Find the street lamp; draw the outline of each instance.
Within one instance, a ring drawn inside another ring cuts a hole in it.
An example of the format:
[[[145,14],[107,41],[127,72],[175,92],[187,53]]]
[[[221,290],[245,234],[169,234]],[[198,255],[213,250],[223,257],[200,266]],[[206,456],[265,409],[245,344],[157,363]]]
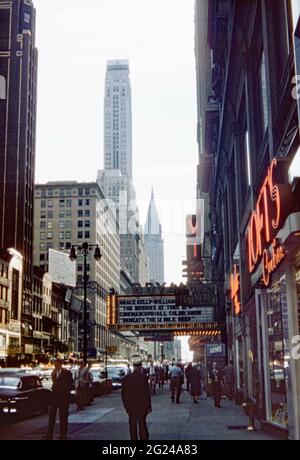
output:
[[[77,251],[83,255],[84,261],[84,274],[83,278],[84,296],[84,302],[83,321],[84,325],[83,350],[83,356],[84,364],[87,365],[87,285],[88,281],[87,268],[87,256],[93,248],[95,248],[94,255],[95,260],[99,261],[101,259],[102,255],[100,250],[99,245],[91,244],[86,242],[81,245],[72,245],[69,257],[71,261],[76,261],[77,257],[76,248],[77,246]]]

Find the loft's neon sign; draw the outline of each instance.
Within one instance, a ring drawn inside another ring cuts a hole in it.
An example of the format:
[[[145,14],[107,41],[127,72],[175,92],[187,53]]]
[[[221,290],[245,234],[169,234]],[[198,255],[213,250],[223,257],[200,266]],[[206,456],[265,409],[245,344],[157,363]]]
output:
[[[275,271],[279,264],[283,259],[285,254],[284,249],[275,238],[283,223],[287,216],[292,212],[293,206],[293,199],[290,185],[284,183],[284,171],[281,163],[274,159],[268,169],[267,174],[259,193],[255,209],[251,215],[247,231],[248,259],[248,268],[250,273],[254,272],[261,260],[263,264],[263,279],[266,286],[270,283],[270,274]],[[272,254],[266,249],[272,244]]]
[[[284,258],[286,254],[284,247],[280,245],[278,239],[274,239],[272,243],[272,248],[271,253],[267,248],[263,252],[263,280],[265,285],[268,286],[270,282],[270,276],[278,267]]]
[[[240,297],[240,276],[237,270],[237,266],[235,264],[234,267],[232,275],[231,273],[230,280],[230,286],[231,298],[233,303],[234,309],[235,314],[238,315],[239,314],[241,310]]]

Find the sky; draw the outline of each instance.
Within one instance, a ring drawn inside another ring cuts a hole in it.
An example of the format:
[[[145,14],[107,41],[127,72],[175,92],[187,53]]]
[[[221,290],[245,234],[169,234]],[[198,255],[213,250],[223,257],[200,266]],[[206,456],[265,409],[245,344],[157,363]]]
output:
[[[95,181],[98,169],[103,168],[103,105],[106,64],[107,59],[129,59],[132,92],[133,128],[133,177],[140,214],[140,224],[144,225],[153,185],[165,242],[165,278],[167,283],[181,283],[182,261],[185,256],[185,216],[195,211],[197,150],[196,133],[196,83],[194,49],[194,0],[85,0],[34,0],[37,13],[37,32],[36,43],[39,50],[36,183],[58,180]]]

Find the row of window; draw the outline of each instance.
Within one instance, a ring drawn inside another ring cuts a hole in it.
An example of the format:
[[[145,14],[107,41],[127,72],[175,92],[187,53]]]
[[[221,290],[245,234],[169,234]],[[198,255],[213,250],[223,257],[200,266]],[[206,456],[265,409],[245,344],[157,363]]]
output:
[[[72,207],[73,200],[69,199],[65,200],[66,199],[59,199],[59,207]],[[45,199],[41,200],[41,208],[47,208],[45,207],[52,208],[53,206],[53,200],[43,200]],[[78,206],[89,206],[90,204],[90,199],[78,199]]]
[[[41,192],[41,196],[44,197],[48,196],[49,197],[53,196],[58,195],[61,197],[68,196],[72,196],[72,192],[73,194],[84,195],[89,195],[95,193],[95,191],[96,190],[85,187],[87,188],[72,189],[62,189],[58,190],[52,189],[42,189]]]

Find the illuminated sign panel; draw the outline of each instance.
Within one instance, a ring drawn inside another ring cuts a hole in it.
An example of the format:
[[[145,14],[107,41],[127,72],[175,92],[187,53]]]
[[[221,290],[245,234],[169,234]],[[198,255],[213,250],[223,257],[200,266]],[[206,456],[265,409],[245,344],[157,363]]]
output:
[[[287,217],[293,210],[293,197],[290,185],[284,183],[284,163],[274,159],[268,169],[267,174],[259,193],[255,209],[251,215],[247,231],[248,259],[248,266],[250,274],[254,273],[259,263],[263,260],[263,279],[266,286],[270,283],[270,275],[278,266],[283,259],[285,254],[284,249],[275,238]],[[273,253],[271,256],[267,248],[272,244]]]
[[[237,270],[237,266],[235,264],[233,272],[230,277],[230,285],[231,299],[233,303],[234,308],[234,312],[237,316],[239,314],[241,310],[240,297],[240,276]]]
[[[214,307],[199,307],[193,306],[189,307],[178,304],[176,300],[176,295],[138,296],[119,296],[111,295],[107,302],[107,318],[108,316],[107,327],[119,330],[165,330],[175,330],[196,329],[201,325],[213,323],[214,318]]]

